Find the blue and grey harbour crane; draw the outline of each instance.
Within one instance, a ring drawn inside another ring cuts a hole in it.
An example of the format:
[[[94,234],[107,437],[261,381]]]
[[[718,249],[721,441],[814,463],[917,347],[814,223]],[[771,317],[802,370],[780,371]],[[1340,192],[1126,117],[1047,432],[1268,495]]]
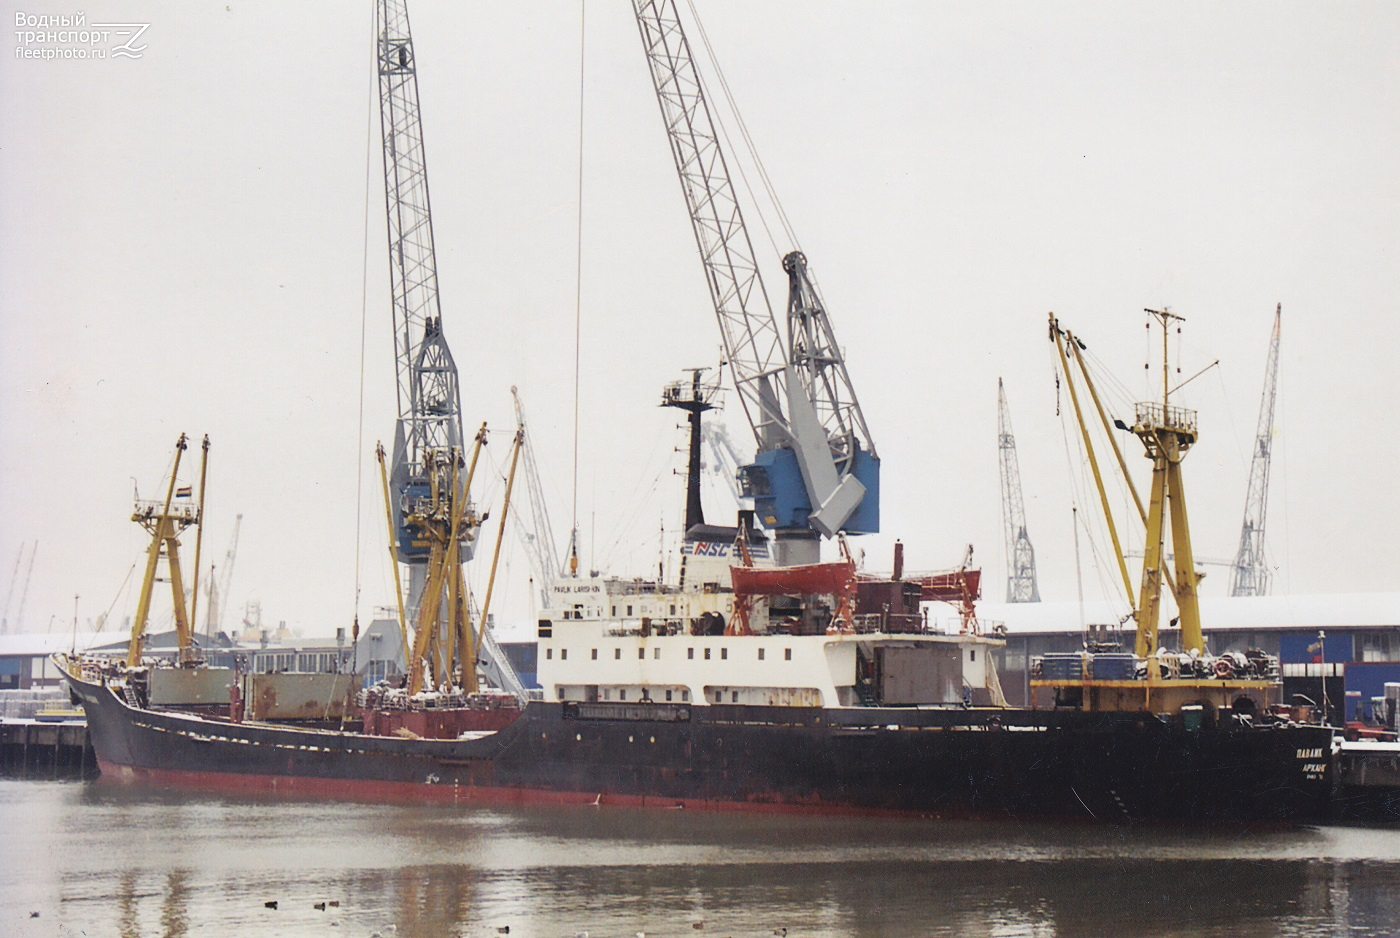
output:
[[[708,100],[673,0],[633,0],[637,22],[721,332],[724,352],[739,398],[755,435],[757,453],[753,463],[740,468],[741,493],[752,498],[759,521],[776,536],[781,564],[808,563],[818,560],[820,538],[845,533],[873,533],[879,530],[879,459],[825,309],[801,251],[791,250],[782,262],[790,283],[786,330],[780,329],[772,311]]]

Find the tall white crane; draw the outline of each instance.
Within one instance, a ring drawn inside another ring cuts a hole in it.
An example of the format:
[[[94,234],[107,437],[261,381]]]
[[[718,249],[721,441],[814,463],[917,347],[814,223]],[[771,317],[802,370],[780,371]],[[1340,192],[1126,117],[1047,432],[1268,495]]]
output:
[[[243,514],[237,513],[231,539],[221,567],[216,571],[212,568],[208,586],[208,606],[206,615],[205,632],[206,638],[211,641],[216,638],[221,626],[230,593],[232,577]]]
[[[824,307],[801,252],[793,250],[782,259],[789,280],[788,327],[781,331],[774,317],[705,92],[673,0],[634,0],[637,22],[697,242],[732,378],[758,444],[756,461],[740,470],[744,495],[753,497],[759,519],[777,535],[782,563],[809,562],[818,554],[818,536],[878,531],[879,460]]]
[[[1265,526],[1271,456],[1281,324],[1281,303],[1277,305],[1266,365],[1264,383],[1239,547],[1233,567],[1231,586],[1231,596],[1264,596],[1270,592],[1271,575],[1265,555]]]
[[[1022,490],[1014,437],[1002,379],[998,379],[998,432],[1002,502],[1005,531],[1007,569],[1007,602],[1039,602],[1034,550],[1027,533]]]
[[[517,424],[523,434],[521,453],[531,519],[527,525],[523,520],[517,523],[517,528],[528,553],[540,593],[542,608],[550,608],[552,589],[560,574],[560,563],[556,553],[558,545],[553,532],[530,434],[526,429],[524,406],[517,388],[512,386],[511,391],[514,402]]]

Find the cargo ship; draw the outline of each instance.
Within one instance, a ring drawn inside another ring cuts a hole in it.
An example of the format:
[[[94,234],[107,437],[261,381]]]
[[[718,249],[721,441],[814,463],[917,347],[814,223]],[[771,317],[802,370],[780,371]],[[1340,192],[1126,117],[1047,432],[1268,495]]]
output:
[[[1010,708],[1002,701],[994,661],[1002,641],[974,620],[931,621],[920,611],[933,579],[861,577],[849,560],[805,568],[734,566],[735,585],[721,585],[727,545],[712,534],[686,543],[691,582],[675,585],[584,576],[555,584],[556,607],[538,620],[539,672],[545,695],[518,708],[448,702],[383,686],[345,695],[343,710],[256,719],[224,707],[155,703],[200,669],[62,659],[69,686],[85,710],[102,777],[119,782],[292,796],[482,804],[623,805],[695,810],[901,814],[921,816],[1054,816],[1116,821],[1161,818],[1302,821],[1326,817],[1334,778],[1331,729],[1292,721],[1259,697],[1277,675],[1270,662],[1257,658],[1226,678],[1210,663],[1200,678],[1147,676],[1136,656],[1109,652],[1043,662],[1040,684],[1055,688],[1061,700],[1043,708]],[[1107,706],[1108,696],[1134,689],[1163,702],[1186,693],[1193,702],[1176,708]],[[416,711],[440,716],[409,731],[384,715]],[[216,686],[233,678],[204,669]]]
[[[1132,650],[1086,640],[1083,651],[1034,661],[1031,706],[1007,706],[994,663],[1004,640],[975,614],[979,573],[968,565],[942,576],[905,576],[899,547],[889,577],[862,574],[841,537],[839,561],[785,565],[750,511],[733,528],[690,523],[676,583],[571,574],[552,583],[549,607],[537,620],[539,696],[496,695],[477,686],[474,650],[488,632],[420,624],[406,678],[361,689],[354,675],[244,675],[203,666],[184,626],[180,654],[165,664],[142,656],[140,639],[159,556],[178,557],[177,534],[201,515],[174,498],[174,473],[163,505],[141,507],[133,517],[152,532],[151,558],[126,660],[59,659],[69,686],[87,714],[95,756],[105,778],[162,785],[378,800],[649,806],[700,810],[861,812],[940,816],[1056,816],[1118,821],[1140,819],[1313,821],[1327,818],[1336,782],[1335,731],[1281,704],[1278,661],[1263,652],[1209,654],[1202,635],[1179,464],[1196,437],[1195,414],[1171,404],[1165,384],[1162,401],[1138,405],[1133,427],[1153,462],[1153,499],[1141,516],[1148,533],[1140,590],[1134,592],[1119,554],[1135,627]],[[1077,412],[1083,421],[1073,369],[1081,343],[1052,317],[1050,333]],[[1168,588],[1177,608],[1181,648],[1165,649],[1156,623]],[[184,623],[178,566],[171,567],[177,627]],[[951,603],[958,613],[946,621],[928,617],[931,602]],[[1162,546],[1169,527],[1175,552],[1171,570]],[[452,671],[450,651],[464,642],[468,650]],[[277,705],[278,700],[318,701],[310,708]]]
[[[1007,707],[994,663],[1003,641],[975,617],[976,570],[922,577],[861,575],[843,536],[879,531],[879,459],[802,252],[783,257],[790,288],[787,342],[766,306],[757,270],[673,4],[637,1],[634,6],[724,340],[729,370],[762,452],[738,476],[757,513],[726,529],[688,520],[679,583],[571,575],[558,578],[536,624],[540,697],[493,693],[479,685],[480,664],[489,657],[490,586],[476,616],[463,572],[482,523],[468,495],[486,427],[467,459],[456,374],[438,308],[417,102],[417,68],[402,2],[380,3],[376,61],[380,84],[400,404],[392,471],[379,451],[407,672],[403,681],[360,688],[358,675],[251,675],[204,666],[192,636],[178,564],[178,534],[202,517],[203,471],[199,506],[178,499],[174,471],[163,502],[139,506],[135,517],[153,536],[128,655],[123,660],[59,659],[74,698],[87,712],[93,748],[105,779],[184,787],[375,800],[649,806],[693,810],[862,812],[934,816],[1061,816],[1119,821],[1157,818],[1304,821],[1326,817],[1334,779],[1333,732],[1280,707],[1277,662],[1265,655],[1210,655],[1201,640],[1178,463],[1195,436],[1194,415],[1163,400],[1140,406],[1135,426],[1155,464],[1142,590],[1124,580],[1138,643],[1132,651],[1099,647],[1039,662],[1031,707]],[[141,636],[160,559],[168,562],[180,649],[174,661],[158,662],[143,653]],[[709,407],[697,375],[663,402],[692,412],[691,483],[696,485],[700,412]],[[1182,622],[1182,649],[1161,648],[1156,627],[1165,585],[1174,591]],[[928,618],[929,601],[953,602],[959,613],[947,624]],[[1169,571],[1162,545],[1168,501],[1177,565]],[[819,536],[841,541],[841,559],[822,563]],[[1079,347],[1051,320],[1061,362]],[[506,487],[507,504],[524,429],[522,419]],[[398,582],[400,562],[410,568],[409,602]]]

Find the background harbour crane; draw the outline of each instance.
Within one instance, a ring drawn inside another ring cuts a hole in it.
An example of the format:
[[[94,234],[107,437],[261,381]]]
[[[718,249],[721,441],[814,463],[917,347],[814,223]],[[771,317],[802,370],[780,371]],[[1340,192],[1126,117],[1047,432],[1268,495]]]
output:
[[[553,585],[559,579],[561,567],[556,554],[557,546],[530,435],[527,431],[524,405],[517,388],[513,385],[511,389],[518,427],[522,435],[521,458],[530,513],[528,523],[521,519],[516,526],[530,560],[541,602],[541,608],[550,608]]]
[[[1265,382],[1262,395],[1239,547],[1233,567],[1231,586],[1231,596],[1264,596],[1270,592],[1271,574],[1264,552],[1265,524],[1271,456],[1281,322],[1281,302],[1277,306],[1265,371]]]
[[[217,570],[211,566],[208,588],[208,607],[206,612],[205,637],[212,644],[223,624],[222,620],[228,601],[241,526],[242,513],[236,515],[232,536],[221,567]]]
[[[1005,526],[1007,573],[1007,602],[1039,602],[1034,550],[1027,533],[1022,490],[1014,438],[1002,379],[998,378],[998,433],[1002,503]]]

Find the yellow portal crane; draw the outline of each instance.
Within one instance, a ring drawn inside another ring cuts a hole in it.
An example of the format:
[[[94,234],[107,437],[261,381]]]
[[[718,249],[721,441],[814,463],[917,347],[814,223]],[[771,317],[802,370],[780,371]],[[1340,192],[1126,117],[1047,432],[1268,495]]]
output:
[[[209,445],[208,435],[203,439],[199,506],[188,500],[192,494],[191,489],[177,489],[177,477],[182,454],[187,449],[187,436],[182,433],[177,441],[174,462],[165,498],[161,501],[137,501],[132,519],[148,530],[152,538],[136,614],[133,622],[126,664],[132,668],[140,666],[142,641],[149,617],[160,559],[166,557],[174,610],[180,664],[192,663],[194,656],[191,612],[186,606],[184,585],[179,556],[179,537],[188,527],[200,524],[203,503]],[[198,582],[193,592],[197,598]],[[200,552],[197,540],[196,555]]]

